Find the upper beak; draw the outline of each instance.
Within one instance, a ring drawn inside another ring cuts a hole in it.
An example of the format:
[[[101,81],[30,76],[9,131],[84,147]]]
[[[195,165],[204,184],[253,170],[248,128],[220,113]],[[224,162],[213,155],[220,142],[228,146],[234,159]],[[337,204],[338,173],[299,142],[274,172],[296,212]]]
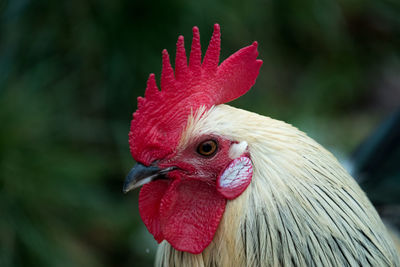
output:
[[[126,193],[145,184],[157,179],[163,178],[165,174],[174,169],[173,167],[165,168],[166,169],[161,169],[156,166],[146,166],[140,163],[137,163],[131,170],[126,177],[123,187],[123,192]]]

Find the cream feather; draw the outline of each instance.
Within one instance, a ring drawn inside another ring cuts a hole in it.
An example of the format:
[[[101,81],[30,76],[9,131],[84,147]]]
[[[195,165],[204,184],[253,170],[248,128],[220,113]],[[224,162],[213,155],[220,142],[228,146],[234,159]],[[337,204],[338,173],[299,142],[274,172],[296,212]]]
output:
[[[212,133],[235,141],[247,143],[254,169],[252,182],[245,192],[237,198],[228,202],[225,212],[213,241],[201,254],[195,255],[174,250],[165,240],[160,246],[157,255],[156,266],[309,266],[400,266],[400,260],[386,229],[373,206],[353,178],[345,171],[332,154],[302,132],[286,123],[226,105],[219,105],[208,110],[200,109],[190,116],[178,149],[182,149],[197,136]]]

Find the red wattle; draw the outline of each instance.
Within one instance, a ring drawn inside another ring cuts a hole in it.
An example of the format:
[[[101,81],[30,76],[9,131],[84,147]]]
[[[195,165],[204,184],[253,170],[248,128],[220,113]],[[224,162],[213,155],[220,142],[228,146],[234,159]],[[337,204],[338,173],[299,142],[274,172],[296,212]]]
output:
[[[159,209],[162,198],[166,192],[171,182],[170,180],[157,180],[144,185],[141,189],[139,195],[139,211],[142,219],[144,223],[149,231],[154,237],[158,243],[164,240],[164,237],[161,229],[159,213]]]
[[[161,201],[160,208],[161,229],[165,239],[177,250],[189,252],[195,254],[201,253],[211,242],[213,238],[223,214],[226,203],[226,199],[216,191],[215,187],[204,182],[196,180],[175,180],[168,189]]]
[[[147,228],[157,241],[159,243],[165,239],[177,250],[189,252],[195,254],[201,253],[211,242],[217,229],[225,208],[226,200],[212,185],[196,180],[163,180],[157,180],[144,185],[141,190],[139,196],[139,209],[141,217]]]

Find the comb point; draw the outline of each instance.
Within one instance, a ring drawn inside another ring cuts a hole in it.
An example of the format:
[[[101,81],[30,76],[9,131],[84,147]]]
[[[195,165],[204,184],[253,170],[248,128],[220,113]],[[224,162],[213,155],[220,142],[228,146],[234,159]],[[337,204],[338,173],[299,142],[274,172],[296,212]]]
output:
[[[146,101],[145,98],[139,96],[138,98],[137,96],[137,103],[138,109],[140,109],[144,106]]]
[[[193,34],[191,49],[189,61],[189,68],[196,76],[200,76],[201,66],[201,48],[200,39],[199,28],[195,25],[192,30]]]
[[[169,55],[166,49],[165,48],[162,52],[162,64],[161,83],[161,90],[164,91],[168,91],[174,88],[175,79],[174,74],[174,72],[170,63],[170,60]]]
[[[175,69],[175,76],[177,81],[180,81],[184,79],[187,75],[187,60],[186,53],[184,45],[184,36],[180,35],[177,42],[176,47]]]
[[[151,73],[147,81],[147,86],[145,92],[145,98],[149,100],[154,99],[159,92],[158,87],[157,87],[154,73]]]
[[[207,50],[205,55],[202,67],[205,72],[209,75],[215,75],[215,73],[217,69],[219,61],[220,49],[220,45],[221,41],[220,36],[221,38],[220,28],[219,24],[214,24],[214,31]]]

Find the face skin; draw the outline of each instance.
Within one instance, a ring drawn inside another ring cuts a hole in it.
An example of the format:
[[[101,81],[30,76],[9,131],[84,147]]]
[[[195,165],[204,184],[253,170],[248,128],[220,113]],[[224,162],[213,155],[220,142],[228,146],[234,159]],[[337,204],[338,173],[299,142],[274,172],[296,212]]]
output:
[[[212,240],[224,212],[227,199],[217,191],[217,179],[221,173],[232,160],[229,156],[230,147],[234,142],[217,136],[209,135],[203,135],[193,140],[169,157],[160,160],[145,168],[153,167],[159,170],[172,170],[167,173],[156,178],[142,187],[139,197],[139,210],[143,221],[158,242],[166,240],[178,250],[197,254],[204,250]],[[204,148],[204,144],[210,142],[215,145],[215,151],[209,147]],[[203,152],[214,152],[209,154]]]
[[[203,181],[215,185],[216,180],[225,167],[233,160],[230,158],[229,153],[231,146],[234,142],[215,135],[204,135],[195,139],[185,147],[180,149],[177,153],[158,162],[158,166],[162,169],[170,167],[175,167],[176,169],[168,173],[168,178],[175,179],[190,179]],[[217,144],[216,151],[211,155],[207,156],[199,153],[199,146],[206,142],[212,140]]]
[[[202,127],[205,110],[201,110],[189,118],[186,129],[182,134],[177,145],[168,142],[161,142],[159,148],[165,148],[171,151],[167,156],[158,156],[147,164],[143,163],[138,163],[127,177],[126,192],[136,187],[139,182],[146,180],[139,194],[139,210],[142,220],[149,231],[159,243],[165,240],[177,250],[189,252],[195,254],[201,253],[212,241],[223,216],[227,202],[241,195],[250,183],[252,176],[252,167],[246,141],[237,142],[226,134],[217,134],[211,130],[216,127]],[[215,151],[210,148],[210,144],[215,147]],[[149,148],[154,149],[155,145]]]

